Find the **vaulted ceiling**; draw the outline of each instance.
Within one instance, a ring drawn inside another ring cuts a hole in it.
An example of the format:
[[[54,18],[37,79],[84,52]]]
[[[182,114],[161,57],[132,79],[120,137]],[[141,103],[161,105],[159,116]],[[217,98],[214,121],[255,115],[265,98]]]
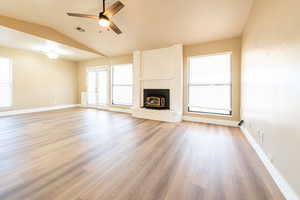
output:
[[[97,15],[102,6],[100,0],[28,0],[24,1],[16,0],[1,0],[0,15],[8,16],[43,25],[49,26],[65,34],[89,47],[109,56],[126,54],[138,49],[149,49],[162,47],[177,43],[188,44],[199,43],[229,38],[239,36],[242,32],[252,4],[252,0],[120,0],[126,5],[113,19],[123,32],[121,35],[117,35],[112,32],[100,27],[96,21],[88,19],[75,18],[67,16],[65,12],[76,12]],[[74,29],[78,26],[84,28],[87,32],[79,32]],[[107,0],[108,5],[114,3],[114,0]]]

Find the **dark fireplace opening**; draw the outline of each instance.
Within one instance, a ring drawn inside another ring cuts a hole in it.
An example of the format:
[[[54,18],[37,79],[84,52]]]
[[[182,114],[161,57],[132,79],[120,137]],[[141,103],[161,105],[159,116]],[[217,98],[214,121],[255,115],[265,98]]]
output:
[[[168,89],[144,89],[144,108],[153,109],[170,109],[170,90]]]

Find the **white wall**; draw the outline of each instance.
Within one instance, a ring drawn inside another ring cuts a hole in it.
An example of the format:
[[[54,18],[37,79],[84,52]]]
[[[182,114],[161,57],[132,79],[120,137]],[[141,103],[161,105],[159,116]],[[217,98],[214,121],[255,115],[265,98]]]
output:
[[[300,0],[255,0],[253,8],[243,37],[242,58],[242,117],[245,121],[245,125],[273,162],[274,166],[279,170],[296,192],[300,195],[300,156],[298,155],[300,151],[300,122],[299,118],[300,108],[300,14],[299,10],[300,6]],[[260,138],[258,132],[262,132],[264,136]]]

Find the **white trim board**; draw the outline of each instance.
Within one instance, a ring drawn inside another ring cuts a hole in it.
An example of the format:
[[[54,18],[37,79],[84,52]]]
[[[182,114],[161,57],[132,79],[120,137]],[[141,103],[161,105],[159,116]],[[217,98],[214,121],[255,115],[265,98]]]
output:
[[[183,120],[185,121],[198,122],[211,124],[227,126],[238,127],[238,123],[239,123],[238,121],[224,120],[215,119],[199,117],[186,116],[187,115],[183,116]]]
[[[243,125],[241,128],[240,128],[243,133],[250,144],[255,151],[262,162],[277,185],[280,190],[284,196],[287,200],[299,200],[299,198],[297,195],[285,179],[272,163],[266,154],[261,147],[260,147],[251,134]]]
[[[28,109],[24,109],[16,110],[6,111],[0,112],[0,117],[2,117],[16,115],[30,113],[42,112],[46,111],[57,110],[69,108],[77,107],[80,105],[74,104],[71,104],[67,105],[63,105],[55,106],[43,107]]]

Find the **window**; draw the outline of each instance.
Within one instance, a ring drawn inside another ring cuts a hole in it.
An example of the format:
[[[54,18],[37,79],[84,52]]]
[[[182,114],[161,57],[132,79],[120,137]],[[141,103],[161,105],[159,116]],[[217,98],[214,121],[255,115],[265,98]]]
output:
[[[97,87],[96,89],[97,82],[96,77],[96,73],[97,72],[91,71],[89,72],[88,73],[88,85],[87,96],[87,100],[88,104],[93,105],[95,105],[97,101],[96,98],[96,93]]]
[[[107,100],[108,100],[107,96],[108,92],[108,72],[107,70],[97,71],[97,92],[98,104],[107,104]]]
[[[87,78],[87,101],[89,105],[103,105],[107,104],[108,100],[107,95],[108,97],[108,71],[107,67],[99,67],[101,68],[92,69],[88,71]]]
[[[114,65],[112,68],[112,103],[116,105],[132,105],[132,99],[133,81],[133,77],[132,64],[127,64],[123,65]]]
[[[12,102],[12,78],[11,76],[12,72],[11,65],[11,61],[8,59],[4,58],[0,58],[0,107],[7,107],[11,106]]]
[[[231,53],[225,53],[225,54],[202,56],[194,56],[189,58],[189,68],[188,91],[188,111],[192,112],[211,113],[216,114],[231,115],[232,111],[231,104]]]

